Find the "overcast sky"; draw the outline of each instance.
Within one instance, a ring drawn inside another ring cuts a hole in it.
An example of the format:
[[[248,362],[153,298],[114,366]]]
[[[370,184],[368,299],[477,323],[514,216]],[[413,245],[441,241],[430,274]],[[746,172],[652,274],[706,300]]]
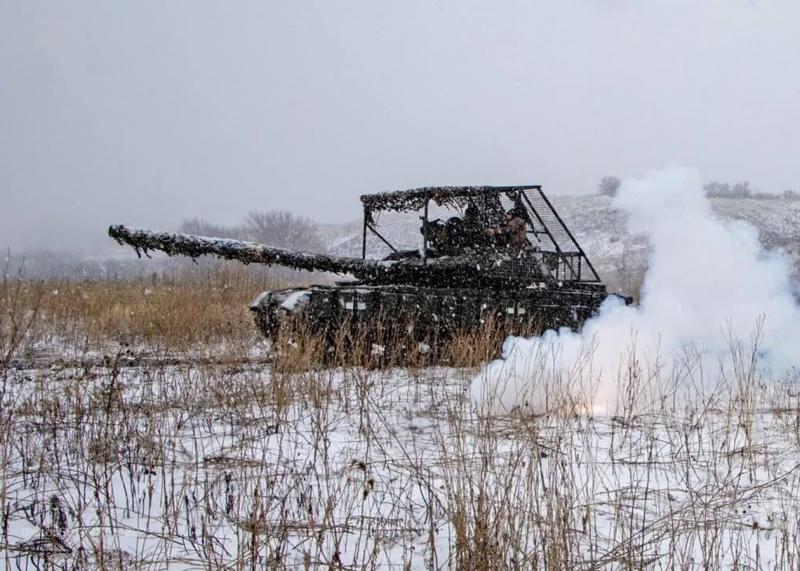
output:
[[[0,245],[15,249],[89,247],[102,238],[109,222],[171,228],[190,215],[233,224],[251,209],[287,209],[325,222],[357,219],[361,193],[427,185],[542,183],[550,193],[590,193],[604,174],[633,175],[674,162],[699,168],[707,179],[742,180],[769,192],[800,186],[800,0],[686,0],[364,1],[63,1],[0,0]]]

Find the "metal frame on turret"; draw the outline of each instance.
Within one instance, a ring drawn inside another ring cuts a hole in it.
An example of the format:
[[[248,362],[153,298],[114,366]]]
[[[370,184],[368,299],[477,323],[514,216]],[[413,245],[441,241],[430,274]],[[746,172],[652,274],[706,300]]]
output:
[[[542,190],[541,185],[523,185],[519,186],[464,186],[430,187],[362,195],[363,213],[362,244],[362,259],[366,259],[368,238],[374,236],[396,253],[398,249],[378,231],[373,214],[382,211],[394,211],[399,212],[422,211],[423,246],[421,255],[426,265],[428,255],[428,221],[430,203],[461,208],[480,202],[488,204],[487,198],[497,197],[497,205],[505,210],[514,207],[525,210],[528,239],[531,247],[540,250],[558,281],[571,282],[600,283],[600,278],[584,251]]]

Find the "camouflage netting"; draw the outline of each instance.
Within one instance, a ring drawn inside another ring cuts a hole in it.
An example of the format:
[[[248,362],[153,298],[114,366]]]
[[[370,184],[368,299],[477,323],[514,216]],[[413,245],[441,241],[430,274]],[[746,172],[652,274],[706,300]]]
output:
[[[277,265],[299,270],[320,271],[335,273],[372,274],[385,269],[379,261],[334,257],[327,255],[284,249],[251,242],[230,239],[206,237],[170,232],[158,232],[141,229],[134,229],[121,225],[109,226],[109,235],[121,244],[131,245],[140,256],[154,250],[159,250],[171,256],[179,255],[195,258],[205,255],[211,255],[230,260],[236,260],[246,264]]]
[[[367,212],[376,211],[412,211],[422,209],[430,199],[439,206],[447,206],[459,208],[464,208],[472,201],[479,200],[487,206],[494,205],[500,207],[499,195],[507,193],[520,191],[537,187],[531,186],[513,186],[503,187],[481,186],[450,186],[448,187],[426,187],[410,190],[405,190],[363,195],[360,198]]]

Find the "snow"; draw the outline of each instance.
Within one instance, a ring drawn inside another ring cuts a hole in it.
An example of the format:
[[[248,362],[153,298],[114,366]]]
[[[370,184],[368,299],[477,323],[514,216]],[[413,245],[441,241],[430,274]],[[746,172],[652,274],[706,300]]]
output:
[[[281,308],[290,312],[294,312],[298,307],[302,307],[307,302],[311,292],[308,290],[300,290],[302,291],[297,291],[289,295],[280,305]]]
[[[8,532],[4,547],[9,565],[43,562],[45,549],[57,550],[62,543],[69,552],[49,555],[49,562],[100,567],[100,558],[150,568],[189,568],[246,565],[319,568],[340,562],[345,568],[403,569],[470,565],[462,548],[477,544],[481,531],[474,521],[487,521],[493,557],[529,568],[557,555],[554,534],[563,532],[568,564],[621,565],[621,561],[649,561],[655,569],[740,563],[777,568],[798,555],[792,539],[798,531],[798,456],[796,388],[752,389],[745,405],[735,392],[699,398],[694,404],[616,418],[557,416],[537,417],[478,417],[466,398],[471,371],[443,368],[408,371],[326,370],[289,376],[245,365],[237,369],[211,370],[191,366],[80,370],[70,369],[12,371],[3,409],[16,411],[3,450]],[[294,395],[286,402],[268,396],[284,389]]]

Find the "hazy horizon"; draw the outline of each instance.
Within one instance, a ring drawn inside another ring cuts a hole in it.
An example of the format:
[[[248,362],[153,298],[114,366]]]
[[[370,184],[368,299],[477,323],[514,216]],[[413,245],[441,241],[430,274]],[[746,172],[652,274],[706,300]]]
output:
[[[800,186],[800,75],[795,70],[800,41],[794,29],[800,18],[800,3],[790,1],[716,0],[701,4],[680,0],[640,3],[624,0],[569,0],[556,5],[525,2],[284,3],[248,2],[221,5],[204,1],[116,4],[101,2],[3,2],[0,11],[0,246],[15,249],[92,249],[103,242],[108,223],[173,228],[182,218],[197,217],[232,225],[250,210],[285,209],[321,222],[345,222],[359,217],[359,194],[428,185],[541,183],[551,194],[592,192],[603,175],[634,176],[676,162],[698,168],[706,180],[749,181],[760,190],[775,192]]]

